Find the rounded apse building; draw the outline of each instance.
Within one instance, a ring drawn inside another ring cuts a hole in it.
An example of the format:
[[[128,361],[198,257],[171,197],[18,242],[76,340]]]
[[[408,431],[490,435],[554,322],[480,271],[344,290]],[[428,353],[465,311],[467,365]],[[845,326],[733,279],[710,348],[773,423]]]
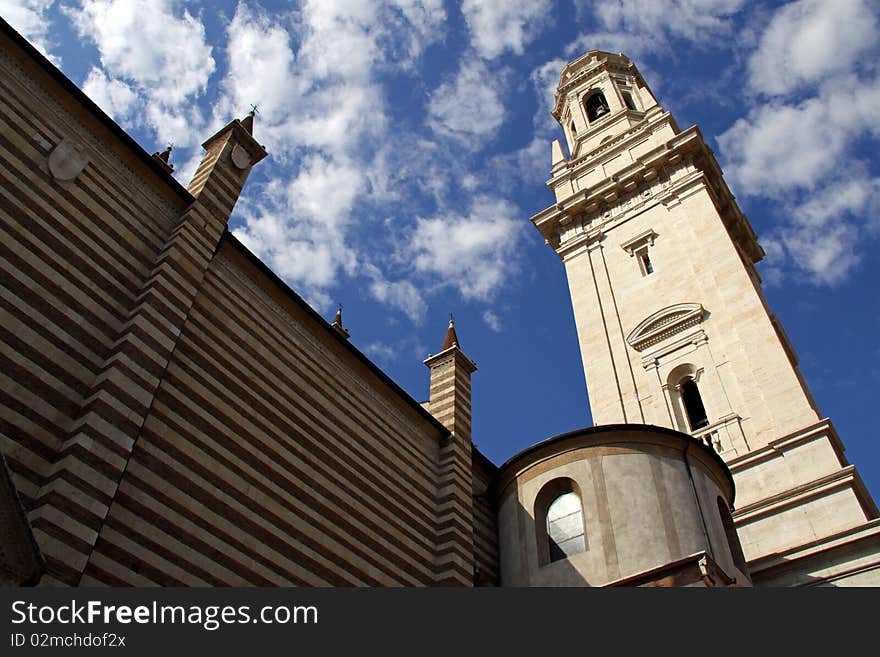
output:
[[[500,467],[496,484],[498,510],[501,586],[751,586],[748,571],[731,516],[734,499],[734,481],[725,463],[712,448],[682,432],[656,426],[624,424],[597,426],[556,436],[519,452]]]

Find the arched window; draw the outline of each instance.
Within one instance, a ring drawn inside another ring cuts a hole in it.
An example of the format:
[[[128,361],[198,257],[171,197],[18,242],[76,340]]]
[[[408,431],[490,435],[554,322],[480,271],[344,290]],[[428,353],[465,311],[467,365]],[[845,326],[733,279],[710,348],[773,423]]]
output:
[[[636,106],[632,96],[628,91],[621,91],[621,95],[623,99],[625,105],[627,109],[632,110],[637,110]]]
[[[610,109],[603,93],[601,92],[597,92],[592,95],[586,100],[585,107],[588,120],[592,122],[609,113]]]
[[[557,497],[550,505],[547,512],[547,532],[550,561],[556,561],[585,550],[584,532],[581,502],[576,492],[568,492]]]
[[[746,562],[730,510],[726,502],[719,496],[717,499],[717,505],[735,566],[744,573],[748,574]]]
[[[538,561],[541,566],[563,559],[586,550],[586,540],[581,499],[578,487],[573,480],[565,478],[551,480],[544,486],[535,499],[535,521]]]
[[[709,424],[706,411],[696,382],[693,377],[689,376],[680,381],[679,387],[682,403],[685,409],[689,425],[692,431],[706,426]]]

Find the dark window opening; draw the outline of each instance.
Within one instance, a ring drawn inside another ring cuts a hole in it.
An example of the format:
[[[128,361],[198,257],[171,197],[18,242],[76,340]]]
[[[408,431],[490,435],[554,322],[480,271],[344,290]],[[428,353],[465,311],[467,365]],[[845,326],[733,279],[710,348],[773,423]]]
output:
[[[587,117],[590,122],[594,121],[603,116],[609,113],[610,109],[603,93],[599,92],[589,97],[586,102]]]
[[[640,256],[643,272],[646,275],[652,274],[654,270],[649,256],[646,250],[645,252],[641,253]]]
[[[690,427],[692,431],[706,426],[709,424],[706,411],[699,391],[696,383],[692,377],[688,377],[681,382],[680,387],[681,397],[687,416]]]
[[[627,109],[632,110],[637,110],[636,106],[632,96],[629,92],[623,91],[621,94],[625,105]]]

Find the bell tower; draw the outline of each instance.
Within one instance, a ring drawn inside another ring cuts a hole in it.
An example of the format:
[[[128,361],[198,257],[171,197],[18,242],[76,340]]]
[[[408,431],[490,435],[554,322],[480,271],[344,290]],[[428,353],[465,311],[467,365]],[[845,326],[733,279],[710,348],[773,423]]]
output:
[[[592,50],[563,68],[552,113],[563,128],[570,156],[566,157],[559,140],[553,143],[549,186],[557,201],[531,220],[565,264],[593,419],[596,425],[623,423],[667,426],[689,434],[713,447],[729,465],[738,487],[734,517],[756,583],[802,584],[813,580],[880,583],[880,523],[876,505],[856,472],[843,457],[844,448],[829,420],[822,419],[797,366],[797,357],[780,324],[767,305],[755,265],[765,254],[725,182],[718,164],[696,125],[681,131],[672,116],[659,105],[633,62],[623,55]],[[860,554],[860,575],[845,575],[856,567],[845,554]]]

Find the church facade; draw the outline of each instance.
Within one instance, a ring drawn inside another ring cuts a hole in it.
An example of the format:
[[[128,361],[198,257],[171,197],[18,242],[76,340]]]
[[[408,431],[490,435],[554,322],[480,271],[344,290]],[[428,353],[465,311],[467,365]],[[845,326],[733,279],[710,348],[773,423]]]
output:
[[[596,426],[545,440],[497,467],[472,447],[469,386],[476,367],[464,353],[452,322],[439,352],[427,359],[431,400],[417,403],[349,342],[340,314],[329,324],[228,232],[227,223],[252,168],[265,156],[252,115],[232,121],[205,142],[205,156],[186,189],[172,175],[167,152],[148,154],[7,24],[0,22],[0,225],[4,230],[0,314],[0,583],[47,586],[401,586],[542,585],[747,586],[751,584],[875,583],[878,570],[877,511],[827,420],[819,420],[778,325],[766,309],[753,266],[761,252],[695,128],[680,133],[626,58],[593,52],[565,68],[555,113],[568,132],[570,159],[555,144],[552,185],[559,203],[532,219],[567,265]],[[668,277],[667,263],[698,236],[725,252],[709,288]],[[634,302],[635,317],[620,311],[654,282],[656,309]],[[730,291],[752,295],[733,304]]]

